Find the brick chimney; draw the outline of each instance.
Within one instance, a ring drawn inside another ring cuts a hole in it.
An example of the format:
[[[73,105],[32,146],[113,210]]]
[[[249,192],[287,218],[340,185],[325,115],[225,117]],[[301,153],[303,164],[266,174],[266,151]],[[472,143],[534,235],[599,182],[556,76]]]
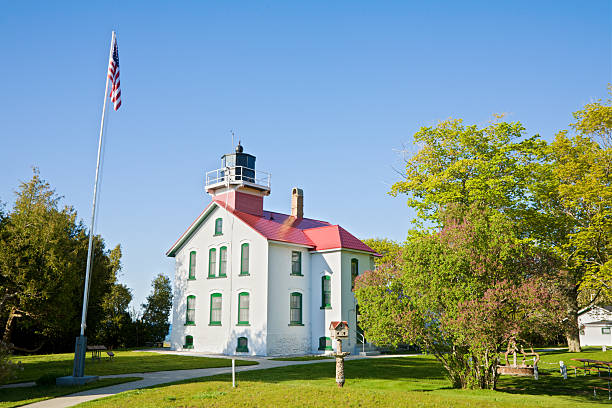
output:
[[[292,190],[291,212],[291,216],[298,218],[303,218],[303,193],[302,189],[295,187]]]

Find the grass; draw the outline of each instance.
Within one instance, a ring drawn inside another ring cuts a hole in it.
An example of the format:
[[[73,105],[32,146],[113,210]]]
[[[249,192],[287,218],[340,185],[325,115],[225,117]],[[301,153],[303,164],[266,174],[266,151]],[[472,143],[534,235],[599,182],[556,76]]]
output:
[[[89,375],[105,375],[152,372],[158,371],[226,367],[231,367],[231,360],[224,358],[211,358],[162,354],[151,352],[121,351],[115,351],[115,357],[113,361],[104,360],[98,361],[92,361],[88,352],[86,362],[85,373]],[[12,357],[13,362],[21,361],[23,369],[16,372],[14,377],[10,378],[9,383],[14,383],[34,381],[42,375],[48,373],[57,373],[61,375],[71,375],[73,363],[74,354],[70,353],[60,354],[21,356]],[[236,360],[236,365],[246,365],[257,364],[257,362],[242,360]]]
[[[452,389],[440,365],[430,356],[401,357],[349,360],[345,362],[346,385],[340,390],[334,382],[335,365],[333,361],[237,373],[238,388],[231,388],[231,375],[221,375],[162,385],[146,389],[132,391],[80,405],[89,408],[105,408],[131,406],[146,407],[249,407],[272,406],[318,407],[394,407],[401,406],[444,407],[576,407],[591,406],[594,402],[608,403],[607,395],[598,394],[598,399],[593,398],[592,384],[601,384],[605,382],[596,376],[591,376],[563,379],[558,370],[558,360],[564,360],[567,364],[570,358],[587,358],[612,360],[612,351],[604,353],[591,349],[581,353],[546,352],[542,354],[540,378],[501,376],[498,391],[484,390],[462,390]]]
[[[117,384],[134,381],[142,379],[142,377],[124,377],[120,378],[112,378],[102,379],[96,382],[87,384],[82,386],[43,386],[21,387],[0,389],[0,408],[7,408],[16,407],[28,404],[74,393],[96,388],[104,387]]]
[[[317,355],[312,355],[308,356],[304,356],[288,357],[283,357],[271,358],[268,360],[281,361],[303,361],[320,360],[324,360],[333,359],[335,358],[331,356]]]

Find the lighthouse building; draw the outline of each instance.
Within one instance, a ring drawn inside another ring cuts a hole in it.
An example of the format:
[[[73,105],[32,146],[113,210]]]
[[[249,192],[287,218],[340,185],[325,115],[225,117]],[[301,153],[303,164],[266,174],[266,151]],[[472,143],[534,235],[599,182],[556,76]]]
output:
[[[205,190],[213,199],[166,254],[175,259],[174,299],[173,303],[171,345],[173,349],[232,355],[279,355],[325,353],[335,348],[326,330],[332,321],[347,321],[349,325],[349,339],[343,342],[343,350],[352,350],[362,339],[357,326],[357,306],[353,293],[353,281],[356,276],[373,267],[373,257],[378,254],[339,225],[304,217],[304,192],[298,188],[291,189],[290,215],[263,210],[264,197],[271,193],[270,174],[255,169],[255,156],[245,153],[239,143],[234,153],[223,155],[221,168],[206,173]]]

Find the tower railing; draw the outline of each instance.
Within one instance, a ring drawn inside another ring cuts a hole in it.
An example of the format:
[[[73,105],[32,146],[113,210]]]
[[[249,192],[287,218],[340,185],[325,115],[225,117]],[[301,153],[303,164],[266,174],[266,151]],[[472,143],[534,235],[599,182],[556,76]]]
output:
[[[229,167],[221,168],[207,172],[205,179],[205,189],[225,184],[244,184],[262,187],[270,190],[271,182],[271,174],[263,171],[257,171],[253,169],[242,166]]]

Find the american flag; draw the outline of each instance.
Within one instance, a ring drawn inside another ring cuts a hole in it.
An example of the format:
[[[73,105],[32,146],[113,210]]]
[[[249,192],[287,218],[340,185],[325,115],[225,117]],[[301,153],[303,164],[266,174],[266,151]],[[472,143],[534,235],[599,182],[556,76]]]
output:
[[[114,105],[114,110],[117,111],[121,105],[121,99],[120,80],[119,76],[120,72],[119,65],[119,59],[117,42],[116,37],[112,47],[111,58],[109,59],[108,76],[111,82],[111,90],[109,95]]]

